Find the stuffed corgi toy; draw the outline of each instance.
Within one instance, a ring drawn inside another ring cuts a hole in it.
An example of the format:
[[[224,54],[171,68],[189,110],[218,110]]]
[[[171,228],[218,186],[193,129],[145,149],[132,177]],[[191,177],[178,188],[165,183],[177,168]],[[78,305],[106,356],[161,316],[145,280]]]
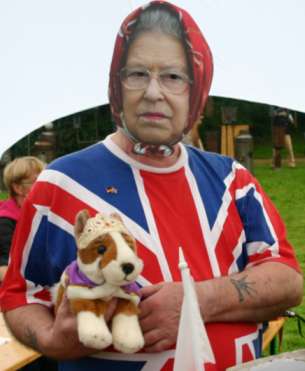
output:
[[[143,269],[143,263],[136,254],[136,244],[134,239],[127,230],[118,214],[107,215],[97,213],[94,217],[90,217],[87,210],[82,210],[77,215],[74,229],[77,248],[77,259],[68,266],[63,273],[60,281],[53,292],[55,304],[55,313],[65,293],[70,303],[72,312],[76,315],[79,339],[85,346],[101,350],[112,344],[116,350],[126,353],[138,352],[144,345],[144,339],[138,320],[139,286],[134,282]],[[106,322],[104,315],[112,298],[118,298],[117,305],[112,320],[111,332]]]

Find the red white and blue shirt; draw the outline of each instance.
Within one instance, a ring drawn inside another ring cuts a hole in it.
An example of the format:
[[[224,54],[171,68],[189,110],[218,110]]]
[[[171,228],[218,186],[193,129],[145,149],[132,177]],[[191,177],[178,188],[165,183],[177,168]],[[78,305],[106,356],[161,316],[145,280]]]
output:
[[[137,240],[138,252],[144,263],[144,269],[138,283],[143,286],[166,281],[182,281],[178,265],[178,250],[181,245],[195,282],[228,275],[267,261],[279,261],[299,270],[294,253],[286,238],[284,226],[276,210],[254,177],[242,166],[230,158],[181,145],[181,155],[173,167],[157,168],[141,164],[127,156],[108,136],[103,142],[56,160],[41,174],[25,203],[15,236],[11,256],[11,263],[1,294],[1,306],[4,311],[30,303],[39,303],[51,306],[48,288],[58,281],[63,270],[76,256],[76,247],[73,234],[73,224],[78,210],[87,209],[93,215],[97,212],[119,212],[128,229]],[[232,365],[257,358],[261,351],[261,325],[253,323],[207,323],[206,328],[217,363],[217,370],[223,370]],[[175,349],[153,354],[141,353],[130,355],[111,352],[101,352],[98,356],[60,363],[60,370],[84,370],[165,371],[172,370]]]

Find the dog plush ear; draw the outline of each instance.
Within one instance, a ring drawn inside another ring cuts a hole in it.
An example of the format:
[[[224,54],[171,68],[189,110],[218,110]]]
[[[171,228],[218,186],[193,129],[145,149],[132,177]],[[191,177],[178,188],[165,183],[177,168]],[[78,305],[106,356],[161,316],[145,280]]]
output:
[[[88,210],[84,209],[84,210],[79,211],[77,215],[76,216],[74,228],[74,232],[76,239],[78,239],[81,233],[82,233],[87,221],[88,220],[90,216]]]

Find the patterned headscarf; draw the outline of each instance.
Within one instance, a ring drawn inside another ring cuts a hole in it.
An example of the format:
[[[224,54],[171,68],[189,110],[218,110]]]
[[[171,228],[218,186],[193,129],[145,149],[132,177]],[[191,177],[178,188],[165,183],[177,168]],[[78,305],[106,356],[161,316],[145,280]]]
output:
[[[120,115],[122,111],[122,102],[121,85],[119,72],[122,67],[122,57],[125,51],[128,39],[133,30],[133,27],[142,11],[148,7],[153,6],[162,6],[167,7],[178,15],[184,32],[185,42],[187,46],[187,51],[192,70],[193,80],[190,91],[190,103],[188,124],[183,132],[187,133],[195,123],[199,120],[204,108],[207,99],[211,84],[213,72],[213,64],[211,51],[198,26],[189,14],[184,10],[172,4],[165,1],[153,1],[139,8],[132,12],[123,22],[116,39],[111,65],[109,87],[109,99],[113,117],[117,125],[122,126]]]

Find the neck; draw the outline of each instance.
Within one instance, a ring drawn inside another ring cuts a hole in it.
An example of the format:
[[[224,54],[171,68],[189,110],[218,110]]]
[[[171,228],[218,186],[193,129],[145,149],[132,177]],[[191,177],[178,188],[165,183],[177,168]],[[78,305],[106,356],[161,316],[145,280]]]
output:
[[[141,163],[149,166],[158,167],[168,167],[174,165],[178,159],[180,152],[179,144],[175,144],[173,153],[170,156],[166,157],[157,154],[141,155],[135,154],[133,150],[134,144],[131,139],[128,138],[121,129],[118,129],[116,133],[112,137],[112,139],[116,145],[118,145],[128,156]]]

